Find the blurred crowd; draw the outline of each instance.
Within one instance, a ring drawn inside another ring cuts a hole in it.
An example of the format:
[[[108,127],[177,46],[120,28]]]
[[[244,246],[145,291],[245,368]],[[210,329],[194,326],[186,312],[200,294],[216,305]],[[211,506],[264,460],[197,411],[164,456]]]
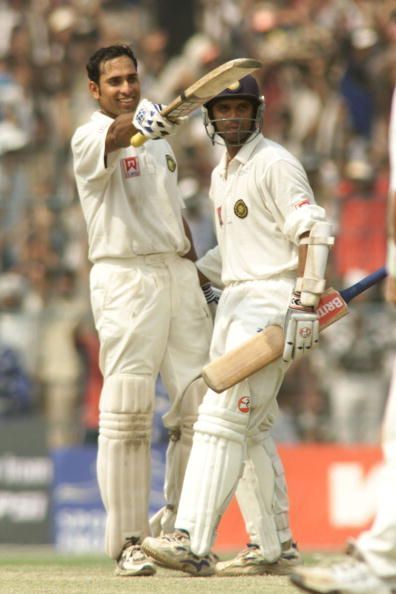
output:
[[[165,104],[215,66],[236,57],[255,57],[264,64],[256,74],[266,99],[264,134],[285,146],[301,160],[308,173],[317,201],[326,208],[334,224],[336,244],[331,256],[329,280],[333,286],[344,287],[385,263],[388,168],[387,135],[391,95],[396,79],[396,17],[394,0],[122,0],[0,0],[0,424],[10,416],[40,411],[48,417],[50,447],[81,443],[95,436],[101,379],[97,364],[98,345],[90,313],[86,232],[72,174],[70,139],[75,128],[86,121],[95,107],[87,91],[86,60],[99,46],[122,42],[131,43],[137,55],[143,96]],[[325,332],[319,350],[291,368],[279,397],[281,412],[273,434],[282,442],[323,441],[377,443],[389,378],[391,357],[396,345],[394,314],[384,302],[381,285],[354,300],[350,315]],[[198,109],[172,140],[179,167],[179,180],[199,255],[215,244],[207,193],[211,170],[218,158],[220,147],[209,145]]]

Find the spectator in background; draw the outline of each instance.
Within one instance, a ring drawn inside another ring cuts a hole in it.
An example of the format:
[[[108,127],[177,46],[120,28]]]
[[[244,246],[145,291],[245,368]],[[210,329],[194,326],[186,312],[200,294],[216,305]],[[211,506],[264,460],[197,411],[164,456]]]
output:
[[[58,268],[49,273],[49,286],[46,303],[43,310],[41,334],[39,349],[40,360],[38,368],[38,376],[42,386],[42,406],[48,425],[48,443],[51,448],[64,447],[74,445],[82,441],[82,395],[81,390],[83,374],[81,355],[78,348],[79,335],[82,330],[82,325],[86,318],[89,311],[89,305],[87,301],[80,298],[76,284],[76,273],[72,270]]]
[[[345,166],[344,175],[339,185],[338,196],[335,196],[336,206],[333,212],[336,218],[337,230],[337,239],[333,253],[334,272],[343,282],[352,271],[361,270],[371,272],[383,265],[386,253],[384,238],[386,229],[386,211],[388,178],[381,173],[376,171],[366,156],[360,156],[355,159],[351,159]]]
[[[37,406],[37,346],[36,341],[40,339],[40,327],[37,312],[29,310],[29,301],[30,291],[26,279],[21,275],[15,272],[0,274],[0,415],[5,417],[30,411]]]

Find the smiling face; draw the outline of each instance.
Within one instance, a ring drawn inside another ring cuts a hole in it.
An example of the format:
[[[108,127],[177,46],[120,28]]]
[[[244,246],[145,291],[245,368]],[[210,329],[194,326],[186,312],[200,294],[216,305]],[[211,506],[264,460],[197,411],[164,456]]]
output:
[[[247,139],[255,128],[255,113],[256,109],[250,100],[239,98],[232,98],[228,99],[222,99],[217,101],[213,104],[211,121],[215,125],[217,133],[224,139],[226,145],[241,146]]]
[[[98,84],[92,81],[89,82],[89,89],[93,97],[97,100],[102,111],[107,115],[114,118],[121,114],[135,111],[140,99],[140,84],[135,65],[128,56],[123,55],[113,59],[105,61],[100,64],[100,75]]]

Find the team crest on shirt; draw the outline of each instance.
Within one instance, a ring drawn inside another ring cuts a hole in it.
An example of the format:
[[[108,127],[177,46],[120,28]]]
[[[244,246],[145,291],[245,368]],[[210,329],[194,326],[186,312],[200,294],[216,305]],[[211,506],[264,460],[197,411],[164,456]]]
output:
[[[171,155],[167,154],[166,155],[166,161],[169,172],[170,171],[173,173],[176,169],[176,162]]]
[[[245,397],[241,397],[238,402],[238,408],[240,412],[244,413],[248,413],[250,410],[250,398],[247,396],[243,396]]]
[[[139,176],[141,175],[140,169],[139,160],[137,156],[132,156],[134,157],[129,157],[122,159],[121,164],[125,178],[129,178]]]
[[[237,217],[242,219],[247,217],[248,213],[248,208],[245,202],[241,199],[238,199],[234,205],[234,212]]]

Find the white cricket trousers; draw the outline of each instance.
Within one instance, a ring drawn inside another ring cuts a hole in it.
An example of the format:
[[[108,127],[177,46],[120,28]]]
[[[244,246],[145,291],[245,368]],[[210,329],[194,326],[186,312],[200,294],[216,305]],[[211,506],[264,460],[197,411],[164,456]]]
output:
[[[159,372],[170,398],[170,409],[163,418],[165,425],[171,429],[177,428],[191,435],[199,404],[205,390],[203,380],[199,378],[203,366],[207,363],[212,326],[211,315],[198,281],[197,272],[194,263],[175,254],[159,254],[124,260],[108,260],[97,263],[93,266],[90,279],[92,308],[100,342],[100,366],[104,379],[100,402],[98,461],[98,481],[107,516],[105,550],[110,557],[117,558],[126,539],[130,537],[142,538],[149,533],[148,512],[151,471],[150,449],[156,378]]]
[[[384,470],[381,480],[377,505],[376,515],[371,529],[361,534],[356,541],[356,546],[375,573],[388,581],[392,587],[396,589],[396,508],[395,499],[396,477],[396,356],[393,363],[393,372],[384,419],[382,438],[382,446],[384,457]],[[377,394],[373,394],[374,399]]]

